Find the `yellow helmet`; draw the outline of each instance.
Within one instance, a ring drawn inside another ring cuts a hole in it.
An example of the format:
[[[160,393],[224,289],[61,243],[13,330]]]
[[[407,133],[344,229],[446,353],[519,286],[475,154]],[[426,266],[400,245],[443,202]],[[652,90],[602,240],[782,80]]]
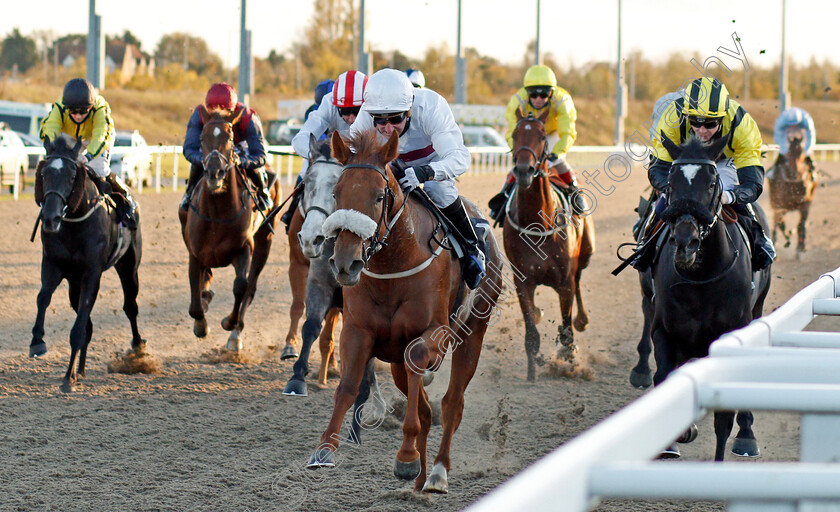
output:
[[[558,84],[554,72],[548,66],[542,65],[534,65],[527,70],[524,79],[524,87],[539,86],[547,86],[554,87]]]
[[[729,106],[730,98],[727,88],[721,82],[716,79],[705,77],[701,77],[692,81],[688,87],[684,90],[683,103],[683,113],[687,116],[701,118],[721,118],[725,116]]]

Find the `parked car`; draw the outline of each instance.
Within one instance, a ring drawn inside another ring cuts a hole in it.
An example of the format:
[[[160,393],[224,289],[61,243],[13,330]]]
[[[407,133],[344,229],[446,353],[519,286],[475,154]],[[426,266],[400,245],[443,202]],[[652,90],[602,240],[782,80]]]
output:
[[[135,131],[117,131],[115,135],[114,149],[111,160],[111,171],[122,178],[129,187],[136,187],[139,179],[144,187],[149,186],[152,180],[152,159],[151,152],[145,140],[139,132]]]
[[[466,147],[500,147],[507,148],[508,145],[503,135],[491,127],[487,126],[462,126],[461,130]]]
[[[25,151],[25,145],[19,136],[4,123],[0,123],[0,187],[7,186],[11,194],[14,187],[16,173],[19,174],[20,183],[23,185],[28,165],[28,160]]]
[[[39,137],[27,133],[19,132],[14,132],[19,136],[26,147],[30,148],[34,147],[43,148],[43,143]],[[44,155],[38,154],[28,154],[28,167],[32,172],[36,169],[39,162],[44,159]]]
[[[267,127],[264,134],[269,145],[290,145],[292,140],[302,127],[303,123],[294,118],[281,120],[273,119],[268,121]]]

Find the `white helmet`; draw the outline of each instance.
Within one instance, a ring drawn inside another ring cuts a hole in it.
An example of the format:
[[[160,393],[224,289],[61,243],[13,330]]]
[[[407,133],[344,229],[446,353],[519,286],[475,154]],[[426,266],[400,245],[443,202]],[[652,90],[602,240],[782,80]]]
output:
[[[369,79],[364,92],[364,109],[372,115],[409,111],[413,103],[414,95],[414,87],[404,72],[387,68],[375,72]]]
[[[425,78],[422,71],[410,68],[405,70],[405,72],[410,82],[417,88],[425,88]]]

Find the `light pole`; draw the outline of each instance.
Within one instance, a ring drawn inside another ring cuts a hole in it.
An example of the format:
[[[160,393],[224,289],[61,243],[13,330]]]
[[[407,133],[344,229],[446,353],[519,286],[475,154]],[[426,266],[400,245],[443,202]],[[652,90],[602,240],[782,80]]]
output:
[[[540,62],[540,4],[540,0],[536,0],[536,28],[535,51],[535,60],[534,64],[539,66]]]
[[[89,5],[89,29],[87,39],[87,65],[86,76],[88,81],[96,88],[100,90],[104,88],[104,41],[101,24],[102,20],[101,16],[96,14],[96,0],[90,0]]]
[[[455,104],[467,104],[466,83],[466,61],[463,55],[461,44],[462,10],[462,1],[458,0],[457,33],[456,49],[455,62],[456,66],[455,73]]]
[[[782,18],[781,49],[780,75],[779,82],[779,113],[787,109],[790,104],[790,94],[788,88],[788,83],[787,64],[785,44],[786,42],[786,0],[782,0]]]
[[[628,97],[627,96],[627,88],[624,82],[624,63],[622,58],[621,19],[621,0],[618,0],[618,29],[617,33],[618,45],[618,51],[616,69],[616,113],[615,136],[615,145],[621,145],[624,141],[624,118],[626,118]]]
[[[239,94],[243,103],[248,104],[250,95],[253,91],[253,78],[252,65],[251,42],[251,31],[246,28],[246,14],[247,0],[241,0],[240,46],[240,55],[238,81]]]

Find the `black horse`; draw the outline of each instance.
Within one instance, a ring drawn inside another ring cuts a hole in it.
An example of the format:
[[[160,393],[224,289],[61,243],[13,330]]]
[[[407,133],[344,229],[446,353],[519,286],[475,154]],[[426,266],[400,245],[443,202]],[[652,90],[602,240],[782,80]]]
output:
[[[670,202],[662,215],[669,233],[653,266],[640,274],[643,298],[644,332],[638,347],[640,359],[631,374],[631,382],[638,387],[650,385],[650,369],[648,362],[652,340],[657,369],[653,379],[654,386],[660,384],[670,372],[691,359],[707,356],[710,344],[725,333],[745,326],[762,314],[764,300],[769,290],[771,271],[770,266],[753,274],[747,236],[738,225],[723,220],[721,209],[722,189],[714,159],[722,151],[728,139],[723,138],[707,146],[694,136],[681,148],[663,136],[663,143],[674,160],[669,177],[667,196]],[[737,418],[740,429],[732,448],[733,454],[757,457],[758,447],[752,430],[753,416],[749,411],[739,411]],[[723,460],[726,442],[732,430],[735,413],[731,411],[715,412],[714,424],[717,441],[715,460]],[[758,204],[754,203],[761,225],[768,230],[767,217]],[[697,433],[693,426],[678,441],[690,442]],[[672,445],[662,456],[679,457],[679,451]]]
[[[42,224],[41,237],[43,249],[41,271],[42,286],[37,298],[38,309],[30,347],[30,357],[39,357],[47,353],[47,348],[43,338],[45,313],[54,292],[63,279],[68,280],[70,304],[78,314],[70,333],[71,356],[69,366],[60,389],[65,393],[73,391],[77,376],[84,377],[87,346],[91,339],[93,326],[90,317],[99,290],[102,273],[113,265],[116,269],[124,292],[123,308],[131,324],[133,350],[139,354],[145,349],[145,343],[138,332],[137,321],[138,268],[141,257],[141,229],[130,230],[120,225],[116,211],[87,176],[86,169],[76,163],[82,143],[62,134],[53,142],[45,140],[46,158],[36,174],[35,199],[39,205]],[[78,353],[78,374],[74,363]]]

